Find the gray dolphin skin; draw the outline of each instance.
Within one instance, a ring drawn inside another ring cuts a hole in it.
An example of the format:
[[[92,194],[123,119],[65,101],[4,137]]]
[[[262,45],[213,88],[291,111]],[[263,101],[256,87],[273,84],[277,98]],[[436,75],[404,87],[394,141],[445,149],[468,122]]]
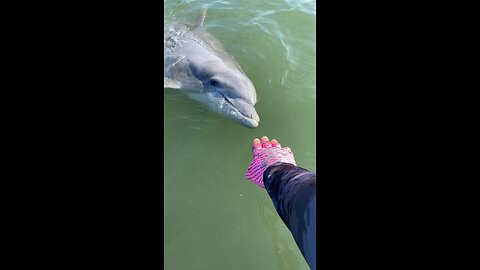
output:
[[[231,119],[246,127],[253,128],[258,126],[260,119],[254,107],[256,100],[256,91],[252,83],[235,60],[227,53],[219,41],[203,29],[202,25],[206,15],[206,9],[202,9],[196,21],[192,24],[179,24],[175,23],[164,26],[164,88],[178,89],[183,92],[189,97],[205,105],[212,110],[227,118]]]

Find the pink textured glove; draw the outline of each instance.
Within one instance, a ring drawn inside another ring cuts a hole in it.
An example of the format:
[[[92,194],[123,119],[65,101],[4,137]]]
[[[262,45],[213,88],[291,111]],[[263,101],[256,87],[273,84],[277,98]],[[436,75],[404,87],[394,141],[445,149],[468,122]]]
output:
[[[262,143],[257,137],[253,141],[253,159],[246,173],[246,178],[264,189],[263,177],[263,173],[268,167],[274,163],[279,162],[292,163],[290,164],[296,165],[292,151],[289,147],[281,148],[281,145],[274,139],[270,142],[267,136],[262,136]]]

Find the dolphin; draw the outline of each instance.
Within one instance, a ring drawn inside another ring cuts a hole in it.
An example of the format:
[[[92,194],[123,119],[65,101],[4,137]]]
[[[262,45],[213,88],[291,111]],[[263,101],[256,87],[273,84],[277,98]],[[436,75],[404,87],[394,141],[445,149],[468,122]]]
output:
[[[258,126],[260,119],[254,107],[256,100],[256,91],[254,86],[236,61],[225,50],[221,43],[210,34],[202,27],[206,14],[206,9],[202,9],[194,23],[174,23],[166,25],[164,29],[164,88],[178,89],[191,98],[205,105],[213,111],[227,118],[231,119],[248,128],[254,128]]]

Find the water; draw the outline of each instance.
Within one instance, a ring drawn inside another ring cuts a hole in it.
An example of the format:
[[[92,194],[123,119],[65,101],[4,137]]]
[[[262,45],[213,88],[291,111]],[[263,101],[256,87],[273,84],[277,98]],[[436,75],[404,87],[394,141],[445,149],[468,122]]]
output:
[[[316,2],[308,0],[260,1],[256,0],[238,1],[189,1],[164,1],[165,11],[165,22],[178,21],[194,17],[201,6],[207,4],[209,9],[203,26],[218,39],[241,66],[256,87],[258,100],[256,108],[261,120],[258,129],[248,129],[218,115],[171,89],[164,90],[164,203],[164,245],[165,269],[209,269],[256,270],[309,269],[289,231],[278,216],[266,192],[243,178],[251,159],[251,142],[254,137],[269,136],[292,148],[299,166],[315,171],[316,150],[316,120],[315,115],[316,93],[316,41],[315,36]]]

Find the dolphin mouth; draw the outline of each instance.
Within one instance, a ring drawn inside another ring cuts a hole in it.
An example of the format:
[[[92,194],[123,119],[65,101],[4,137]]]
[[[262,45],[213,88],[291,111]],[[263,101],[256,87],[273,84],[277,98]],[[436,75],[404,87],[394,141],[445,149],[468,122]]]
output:
[[[253,120],[255,119],[245,117],[244,120],[243,125],[249,128],[255,128],[259,125],[259,121]]]
[[[234,118],[241,124],[246,127],[250,128],[254,128],[258,126],[260,121],[258,114],[253,106],[244,101],[237,99],[229,99],[228,97],[224,96],[223,96],[226,101],[230,104],[232,109],[236,112],[234,113],[233,114]]]
[[[254,106],[245,101],[241,99],[237,99],[229,98],[219,92],[211,92],[206,94],[196,93],[187,93],[187,96],[202,103],[208,107],[213,111],[240,124],[241,125],[248,128],[256,128],[259,124],[260,120]]]
[[[258,115],[254,109],[254,113],[249,115],[247,115],[243,113],[237,108],[235,108],[243,117],[244,123],[243,121],[244,126],[251,128],[254,128],[258,126],[259,124],[260,119],[259,119]]]

